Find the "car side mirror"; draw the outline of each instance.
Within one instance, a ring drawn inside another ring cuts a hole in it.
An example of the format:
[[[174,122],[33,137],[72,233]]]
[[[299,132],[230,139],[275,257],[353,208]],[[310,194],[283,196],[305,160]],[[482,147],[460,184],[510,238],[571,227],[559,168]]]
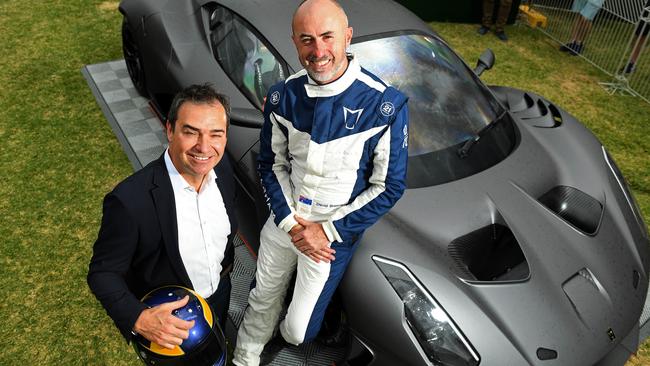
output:
[[[492,68],[494,64],[495,60],[495,56],[492,50],[488,48],[481,55],[478,60],[477,65],[474,71],[479,78],[483,72]]]
[[[256,109],[248,108],[232,108],[230,115],[230,123],[236,126],[252,128],[261,128],[264,122],[264,118],[262,112]]]

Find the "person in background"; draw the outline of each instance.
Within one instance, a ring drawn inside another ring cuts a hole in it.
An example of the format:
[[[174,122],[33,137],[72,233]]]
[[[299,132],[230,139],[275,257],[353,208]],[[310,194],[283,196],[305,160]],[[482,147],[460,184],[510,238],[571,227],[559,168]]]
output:
[[[572,55],[575,56],[583,52],[584,48],[584,42],[592,27],[593,20],[600,10],[605,0],[574,0],[572,7],[572,11],[578,13],[572,27],[571,41],[561,46],[559,51],[568,52]]]
[[[504,30],[512,5],[512,0],[499,0],[499,6],[497,14],[496,22],[494,22],[494,32],[497,37],[504,42],[508,40],[508,38]],[[476,31],[481,35],[485,35],[490,29],[492,25],[495,4],[495,0],[483,0],[482,5],[483,14],[481,27]]]
[[[647,0],[645,4],[635,30],[635,36],[632,42],[633,48],[629,61],[619,73],[631,74],[636,70],[636,63],[640,54],[646,43],[648,33],[650,32],[650,0]]]

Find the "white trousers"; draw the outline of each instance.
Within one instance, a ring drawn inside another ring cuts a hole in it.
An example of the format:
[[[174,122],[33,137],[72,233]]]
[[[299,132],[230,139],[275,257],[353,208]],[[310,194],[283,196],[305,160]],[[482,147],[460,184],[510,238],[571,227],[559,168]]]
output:
[[[265,345],[270,339],[282,308],[283,302],[293,271],[297,269],[296,283],[292,299],[285,318],[278,328],[286,341],[295,345],[302,343],[314,308],[328,279],[330,271],[330,263],[323,262],[317,263],[297,250],[291,241],[290,235],[277,227],[270,216],[260,233],[260,247],[257,260],[256,287],[251,290],[243,321],[239,328],[236,348],[234,352],[234,364],[240,366],[259,366],[259,357]]]

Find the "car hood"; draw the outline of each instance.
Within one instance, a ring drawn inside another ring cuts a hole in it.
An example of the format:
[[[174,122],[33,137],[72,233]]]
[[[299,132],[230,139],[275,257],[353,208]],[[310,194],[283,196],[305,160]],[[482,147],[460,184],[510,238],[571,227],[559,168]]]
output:
[[[453,182],[430,187],[407,190],[396,206],[365,235],[344,283],[344,291],[359,287],[358,277],[381,276],[371,262],[374,255],[402,263],[419,279],[465,334],[486,365],[503,364],[538,363],[538,349],[555,350],[557,357],[543,364],[594,364],[625,338],[638,324],[648,287],[648,243],[606,157],[606,152],[598,140],[569,114],[557,109],[561,121],[552,128],[538,126],[535,121],[512,113],[519,135],[518,145],[506,159],[487,170]],[[587,232],[569,218],[564,217],[548,203],[548,193],[562,188],[580,192],[579,201],[599,202],[602,208],[595,220],[597,227],[595,232]],[[490,256],[479,269],[471,267],[484,256]],[[395,319],[395,326],[406,328],[403,321]],[[396,298],[384,290],[374,290]],[[515,260],[523,254],[524,262]],[[382,342],[369,337],[368,342]],[[368,306],[375,295],[369,295]],[[636,338],[630,347],[636,349]]]

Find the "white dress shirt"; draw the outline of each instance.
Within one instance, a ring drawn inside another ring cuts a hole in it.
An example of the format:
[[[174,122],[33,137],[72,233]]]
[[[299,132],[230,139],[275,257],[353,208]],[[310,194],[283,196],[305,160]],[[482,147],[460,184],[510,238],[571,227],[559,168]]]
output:
[[[201,186],[199,193],[182,177],[173,164],[167,150],[164,157],[174,192],[178,233],[178,242],[180,254],[185,268],[193,285],[194,290],[206,299],[216,291],[220,280],[221,266],[227,243],[227,238],[230,233],[230,223],[220,191],[215,180],[217,175],[211,169]]]

